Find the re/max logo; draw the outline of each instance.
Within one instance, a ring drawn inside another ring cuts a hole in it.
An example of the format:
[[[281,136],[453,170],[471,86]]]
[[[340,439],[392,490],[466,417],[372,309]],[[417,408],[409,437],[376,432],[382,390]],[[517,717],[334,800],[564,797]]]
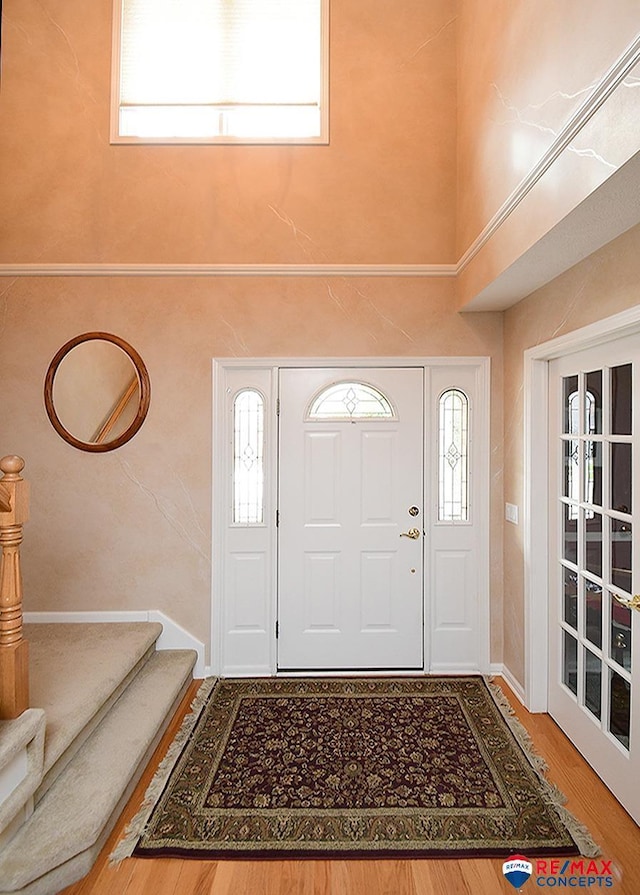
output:
[[[602,860],[598,861],[594,860],[587,861],[583,859],[577,860],[570,860],[568,859],[563,862],[557,859],[551,860],[537,860],[535,864],[536,875],[569,875],[590,876],[594,875],[607,876],[612,876],[613,872],[611,867],[612,861],[608,861]]]
[[[536,860],[536,885],[540,887],[558,888],[562,887],[573,888],[611,888],[614,883],[611,861],[599,860],[566,860],[562,862],[556,859],[552,860]]]

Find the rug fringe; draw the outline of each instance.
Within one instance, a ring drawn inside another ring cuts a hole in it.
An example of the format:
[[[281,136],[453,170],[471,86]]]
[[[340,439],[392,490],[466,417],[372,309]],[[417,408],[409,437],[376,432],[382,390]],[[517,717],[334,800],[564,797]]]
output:
[[[592,837],[587,827],[578,820],[563,804],[555,806],[561,819],[572,837],[581,854],[585,857],[594,858],[601,855],[602,851]]]
[[[514,736],[539,779],[548,802],[552,805],[567,828],[581,854],[586,857],[597,857],[602,853],[586,826],[579,821],[565,806],[567,798],[559,789],[544,776],[549,769],[547,764],[543,757],[536,752],[532,738],[524,726],[515,715],[515,711],[501,688],[493,682],[493,678],[485,678],[490,693]]]
[[[549,768],[544,758],[536,753],[533,741],[525,727],[518,719],[512,706],[501,688],[493,682],[493,678],[487,678],[487,684],[493,698],[522,748],[532,767],[540,774],[546,773]]]
[[[219,678],[207,678],[202,683],[178,732],[147,789],[141,806],[124,831],[122,837],[109,857],[109,863],[114,865],[131,856],[148,822],[152,812],[185,745],[192,733],[208,699],[218,682]],[[536,751],[531,736],[516,716],[513,708],[501,688],[490,678],[485,678],[490,694],[539,780],[547,802],[552,805],[569,832],[581,854],[586,857],[597,857],[601,851],[586,827],[572,815],[565,806],[566,796],[544,776],[549,766]]]
[[[219,678],[211,677],[204,680],[190,706],[189,713],[184,717],[181,727],[157,769],[147,789],[142,803],[138,811],[124,830],[122,837],[109,857],[109,863],[114,865],[131,856],[139,839],[145,828],[154,807],[162,793],[171,772],[181,752],[189,738],[211,693],[218,682]]]

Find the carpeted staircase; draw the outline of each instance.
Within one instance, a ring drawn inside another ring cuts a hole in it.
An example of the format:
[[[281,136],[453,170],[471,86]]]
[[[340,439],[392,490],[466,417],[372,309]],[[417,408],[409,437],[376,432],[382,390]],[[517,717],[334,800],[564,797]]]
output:
[[[24,626],[30,650],[31,706],[35,706],[13,721],[0,721],[0,894],[53,895],[88,873],[135,786],[191,680],[197,654],[189,650],[156,650],[156,642],[162,631],[160,623],[42,624]]]

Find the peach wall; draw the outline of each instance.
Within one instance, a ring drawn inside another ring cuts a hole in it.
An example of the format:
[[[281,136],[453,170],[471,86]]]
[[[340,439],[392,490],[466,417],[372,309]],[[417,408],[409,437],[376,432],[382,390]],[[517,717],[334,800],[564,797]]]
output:
[[[331,8],[331,141],[329,146],[111,146],[108,141],[112,1],[4,0],[0,103],[0,264],[192,263],[197,264],[439,264],[455,262],[482,232],[637,29],[637,0],[616,2],[614,15],[600,0],[520,2],[501,0],[405,0],[400,4],[341,0]],[[502,434],[502,313],[457,315],[455,306],[480,289],[596,186],[637,147],[638,81],[633,72],[566,151],[461,274],[457,299],[454,279],[64,277],[0,279],[0,452],[24,454],[35,497],[25,547],[26,609],[161,609],[206,642],[210,630],[211,358],[215,356],[381,356],[490,355],[492,359],[492,660],[502,660]],[[108,330],[128,340],[143,355],[152,379],[150,416],[132,442],[114,453],[89,456],[61,442],[43,412],[42,384],[49,361],[64,341],[86,330]],[[506,313],[507,378],[505,448],[508,459],[507,500],[521,505],[522,350],[531,344],[637,301],[634,286],[636,230]],[[516,677],[522,678],[522,564],[520,530],[507,525],[505,659]]]
[[[504,313],[504,407],[504,499],[522,508],[524,481],[523,455],[524,399],[523,370],[523,352],[529,348],[636,305],[640,304],[640,225],[629,231]],[[524,601],[523,526],[504,525],[504,662],[518,681],[524,682]]]
[[[111,146],[108,138],[112,1],[4,0],[0,124],[0,264],[441,264],[455,261],[455,0],[404,0],[400,7],[380,0],[332,2],[330,45],[330,146]],[[210,632],[211,358],[217,356],[293,355],[298,356],[489,354],[494,358],[495,432],[501,429],[501,320],[499,316],[459,318],[453,310],[452,280],[378,280],[162,278],[0,278],[0,452],[24,454],[35,497],[24,553],[27,610],[161,609],[206,643]],[[105,330],[127,339],[141,354],[151,373],[152,401],[148,419],[132,442],[112,454],[92,455],[78,452],[59,439],[44,416],[42,381],[53,354],[68,339],[87,330]],[[495,655],[501,651],[501,548],[496,541],[493,558]],[[494,455],[496,482],[500,482],[498,443]]]
[[[341,0],[331,6],[330,59],[330,146],[138,146],[109,144],[109,109],[112,0],[24,0],[4,2],[2,91],[0,95],[0,262],[119,263],[441,263],[454,261],[455,217],[455,0],[404,0],[400,8],[383,0]]]
[[[638,35],[638,9],[636,0],[622,0],[613,8],[596,0],[541,0],[535,3],[514,3],[509,0],[460,0],[458,7],[458,222],[457,255],[461,259],[516,190],[524,183],[611,66]],[[639,71],[637,65],[590,119],[493,234],[485,240],[458,279],[459,302],[462,307],[561,220],[638,151],[637,124],[640,114]]]
[[[204,642],[208,642],[211,593],[211,359],[216,356],[390,356],[487,355],[492,357],[492,655],[499,662],[501,647],[501,547],[502,314],[456,314],[452,309],[452,279],[194,278],[22,278],[0,281],[0,420],[0,454],[17,453],[25,457],[34,500],[24,546],[25,606],[27,610],[99,610],[160,609]],[[131,442],[108,454],[86,454],[60,440],[45,415],[42,384],[51,357],[72,335],[91,330],[107,330],[124,338],[141,354],[150,374],[152,394],[148,418]]]

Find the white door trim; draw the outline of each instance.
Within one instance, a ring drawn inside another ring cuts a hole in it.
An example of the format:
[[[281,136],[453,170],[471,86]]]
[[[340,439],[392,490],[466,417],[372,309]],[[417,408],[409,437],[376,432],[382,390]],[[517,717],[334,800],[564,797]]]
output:
[[[553,359],[605,343],[640,331],[640,305],[526,350],[524,356],[524,543],[525,705],[532,712],[546,712],[548,693],[548,528],[549,505],[548,484],[548,363]]]
[[[276,610],[276,537],[272,538],[273,571],[269,585],[272,591],[271,616],[266,623],[266,630],[273,631],[273,640],[267,657],[260,666],[223,668],[225,531],[228,493],[227,476],[227,462],[226,375],[235,371],[261,371],[270,376],[272,400],[277,394],[277,377],[279,369],[301,367],[422,367],[428,372],[432,367],[465,366],[475,369],[477,403],[474,416],[475,490],[476,510],[479,527],[477,580],[478,584],[478,633],[480,642],[478,671],[490,674],[490,500],[490,358],[482,356],[423,358],[407,357],[305,358],[214,358],[212,362],[213,381],[212,440],[212,545],[211,650],[210,665],[212,674],[263,675],[276,674],[275,628]],[[269,454],[271,493],[266,502],[274,506],[277,483],[277,456],[276,427],[272,426],[268,435],[267,449]],[[451,668],[450,673],[470,670]],[[430,617],[426,606],[425,621]],[[425,391],[425,402],[429,399]]]

